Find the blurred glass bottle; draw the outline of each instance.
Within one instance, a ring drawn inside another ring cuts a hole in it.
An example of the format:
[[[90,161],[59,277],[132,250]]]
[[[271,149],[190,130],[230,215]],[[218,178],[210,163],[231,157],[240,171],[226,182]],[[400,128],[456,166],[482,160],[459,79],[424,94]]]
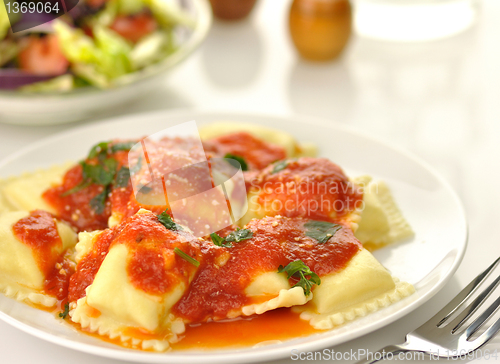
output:
[[[340,55],[340,54],[345,47],[350,37],[352,20],[351,7],[349,0],[294,0],[290,9],[289,22],[290,31],[293,42],[300,54],[307,59],[319,61],[324,61],[333,59]]]
[[[476,1],[472,0],[354,0],[354,27],[357,34],[362,36],[380,40],[407,42],[437,40],[455,35],[467,29],[473,24],[476,17]]]

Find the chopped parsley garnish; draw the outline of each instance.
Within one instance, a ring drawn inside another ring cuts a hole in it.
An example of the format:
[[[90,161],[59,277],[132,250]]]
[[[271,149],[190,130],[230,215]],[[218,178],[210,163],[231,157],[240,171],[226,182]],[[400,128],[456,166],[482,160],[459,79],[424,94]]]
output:
[[[88,159],[91,159],[97,157],[101,155],[107,155],[108,150],[109,142],[100,142],[92,147],[88,155]]]
[[[240,242],[244,240],[251,239],[253,236],[253,232],[249,229],[240,229],[238,228],[237,230],[230,233],[225,239],[226,242],[236,242],[236,243]]]
[[[128,186],[130,178],[130,169],[126,167],[121,167],[116,176],[115,186],[120,188]]]
[[[61,194],[61,197],[65,197],[82,190],[93,184],[103,186],[104,190],[90,201],[91,206],[98,215],[104,213],[106,200],[111,190],[113,184],[117,187],[127,187],[130,179],[130,169],[123,166],[117,171],[119,163],[116,159],[109,157],[109,153],[114,153],[121,150],[125,151],[129,150],[136,142],[126,142],[113,144],[110,142],[100,142],[92,147],[85,161],[80,162],[82,169],[82,181],[76,186]],[[94,159],[91,163],[87,161]],[[97,157],[97,163],[94,162]]]
[[[151,187],[145,186],[140,186],[138,189],[139,193],[146,194],[147,194],[153,190]]]
[[[90,200],[90,206],[94,209],[95,213],[99,215],[103,213],[105,209],[106,200],[109,193],[109,188],[110,187],[106,186],[103,191]]]
[[[304,224],[306,231],[305,235],[312,238],[316,240],[322,244],[327,242],[336,232],[342,228],[341,225],[323,221],[311,220]]]
[[[166,210],[157,216],[158,220],[163,226],[169,230],[174,231],[179,231],[183,230],[181,226],[175,223],[167,212],[168,208]]]
[[[228,153],[223,157],[225,158],[232,159],[238,162],[240,165],[242,169],[242,171],[248,171],[248,165],[243,157],[229,153]]]
[[[210,236],[214,244],[220,247],[232,248],[234,246],[230,243],[232,242],[227,242],[226,239],[220,236],[216,233],[211,233]]]
[[[238,243],[244,240],[251,239],[253,236],[253,232],[249,229],[238,229],[232,232],[225,238],[221,237],[216,233],[209,234],[214,244],[221,247],[231,248],[233,247],[232,242]]]
[[[297,260],[290,263],[284,268],[281,264],[278,268],[278,273],[287,273],[287,278],[289,279],[293,277],[300,280],[291,288],[298,286],[302,287],[304,291],[305,296],[309,296],[309,295],[314,284],[320,285],[321,281],[318,275],[310,270],[310,268],[301,260]]]
[[[104,157],[109,153],[115,153],[119,151],[129,151],[138,141],[134,141],[113,143],[109,141],[104,141],[106,142],[101,142],[93,146],[90,151],[88,155],[88,160],[96,157],[101,158],[103,155]]]
[[[190,263],[197,267],[200,265],[200,262],[199,262],[195,259],[180,249],[176,247],[174,249],[174,253],[176,254]]]
[[[61,197],[65,197],[72,194],[77,192],[86,188],[92,184],[92,180],[88,179],[87,180],[83,180],[76,186],[65,192],[61,194]]]
[[[59,317],[63,319],[67,319],[66,318],[69,314],[69,303],[66,303],[64,306],[64,311],[59,313]]]
[[[135,144],[137,144],[137,142],[135,141],[131,141],[129,142],[120,142],[112,145],[111,148],[111,152],[114,153],[118,152],[119,151],[130,151]]]
[[[279,172],[283,170],[287,167],[289,162],[286,160],[281,160],[283,161],[278,161],[273,164],[273,168],[271,172],[271,174],[274,174]]]
[[[134,166],[130,167],[130,171],[133,173],[140,171],[142,164],[142,156],[139,156],[137,163]]]
[[[100,163],[95,165],[83,162],[81,163],[83,170],[83,176],[84,180],[90,179],[93,183],[105,186],[112,183],[116,174],[116,170],[118,163],[115,159],[111,158],[107,158]]]

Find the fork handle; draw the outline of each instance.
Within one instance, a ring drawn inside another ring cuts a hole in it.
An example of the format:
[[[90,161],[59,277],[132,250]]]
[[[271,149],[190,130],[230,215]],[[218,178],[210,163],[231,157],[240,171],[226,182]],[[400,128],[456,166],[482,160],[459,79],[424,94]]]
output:
[[[370,358],[371,356],[373,360],[367,360],[368,356],[363,360],[359,361],[354,364],[373,364],[387,358],[388,354],[395,354],[401,352],[406,352],[410,350],[404,348],[404,347],[396,345],[389,345],[377,351],[372,354],[370,354]]]

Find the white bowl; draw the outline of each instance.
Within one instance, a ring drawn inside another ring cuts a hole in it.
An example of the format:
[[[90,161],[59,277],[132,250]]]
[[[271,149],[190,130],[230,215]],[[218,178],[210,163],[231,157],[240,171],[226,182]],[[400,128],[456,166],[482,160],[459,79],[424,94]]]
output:
[[[28,94],[15,91],[0,91],[0,122],[13,124],[36,125],[45,125],[71,122],[96,116],[101,111],[112,108],[125,103],[133,99],[154,87],[161,77],[189,56],[203,41],[207,34],[212,21],[212,13],[209,2],[205,0],[180,0],[196,20],[196,25],[177,50],[163,60],[144,69],[121,77],[115,81],[117,86],[109,89],[100,89],[93,87],[78,88],[69,92],[59,93]]]

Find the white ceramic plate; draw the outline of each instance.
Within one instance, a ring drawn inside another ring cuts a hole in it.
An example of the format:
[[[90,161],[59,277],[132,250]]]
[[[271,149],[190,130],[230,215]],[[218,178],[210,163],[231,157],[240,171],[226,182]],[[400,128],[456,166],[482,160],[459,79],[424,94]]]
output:
[[[0,163],[0,178],[71,160],[80,160],[94,143],[118,137],[137,137],[151,134],[178,123],[196,120],[199,126],[213,121],[226,120],[255,123],[288,131],[300,140],[316,142],[322,155],[343,166],[349,175],[368,174],[387,181],[398,204],[417,234],[412,241],[376,251],[375,256],[397,277],[413,284],[417,292],[403,301],[332,331],[264,347],[235,350],[223,350],[204,352],[186,352],[154,353],[135,351],[119,347],[79,333],[51,315],[0,295],[0,318],[25,332],[51,342],[81,351],[112,358],[147,363],[223,363],[266,361],[290,356],[291,350],[305,351],[316,350],[346,342],[382,327],[400,318],[424,303],[442,288],[458,267],[465,251],[467,231],[463,208],[459,200],[448,184],[424,163],[407,153],[393,148],[362,134],[328,122],[305,118],[236,114],[206,113],[187,111],[175,111],[128,116],[80,128],[54,136],[23,150]]]

